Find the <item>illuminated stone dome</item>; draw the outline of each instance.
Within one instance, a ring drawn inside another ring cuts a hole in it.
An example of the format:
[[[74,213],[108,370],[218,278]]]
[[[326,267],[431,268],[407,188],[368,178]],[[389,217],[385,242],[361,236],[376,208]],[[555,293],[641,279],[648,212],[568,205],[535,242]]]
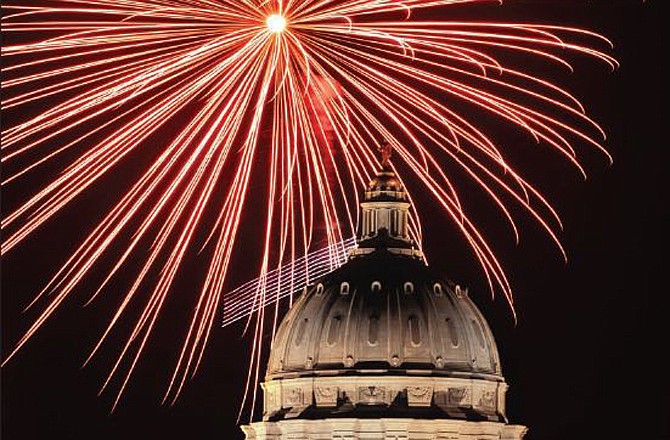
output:
[[[420,260],[392,254],[383,249],[351,260],[343,266],[320,279],[316,284],[308,287],[286,316],[275,338],[267,372],[269,378],[312,376],[316,374],[347,374],[352,371],[383,370],[385,374],[417,374],[417,369],[430,376],[476,377],[499,382],[501,373],[496,345],[488,325],[464,290],[434,273]]]
[[[427,438],[520,440],[526,431],[524,426],[506,424],[505,407],[506,384],[502,375],[497,348],[489,326],[464,289],[432,271],[424,262],[421,252],[410,237],[408,229],[409,202],[400,181],[390,169],[386,155],[383,168],[366,189],[356,249],[351,250],[349,262],[305,288],[284,318],[273,341],[265,379],[263,421],[243,427],[248,439],[341,438],[420,439]]]
[[[504,409],[500,403],[505,391],[497,349],[490,329],[465,290],[438,276],[420,260],[380,250],[354,259],[306,289],[284,319],[274,341],[266,377],[266,390],[275,385],[301,382],[309,385],[301,392],[303,396],[315,395],[315,400],[299,409],[305,415],[332,412],[340,414],[357,411],[357,406],[365,405],[368,414],[375,405],[380,416],[388,416],[402,408],[405,414],[410,409],[413,417],[433,417],[437,414],[450,417],[504,420]],[[269,418],[284,417],[286,409],[284,405],[267,408]],[[336,385],[337,392],[323,394],[325,389]],[[330,407],[318,409],[318,405],[329,400]]]

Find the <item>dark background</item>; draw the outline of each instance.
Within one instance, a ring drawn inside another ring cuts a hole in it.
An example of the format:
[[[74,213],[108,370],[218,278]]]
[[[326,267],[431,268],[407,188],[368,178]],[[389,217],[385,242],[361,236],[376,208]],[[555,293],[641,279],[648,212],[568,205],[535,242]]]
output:
[[[577,73],[559,79],[587,104],[587,110],[609,133],[608,145],[616,161],[609,167],[601,156],[587,160],[588,182],[565,168],[537,169],[535,179],[561,212],[566,231],[561,235],[570,258],[566,265],[545,238],[532,228],[525,232],[520,245],[502,249],[501,254],[515,290],[519,320],[515,325],[503,300],[490,301],[478,270],[464,250],[433,216],[424,216],[426,249],[432,264],[457,281],[468,286],[489,320],[499,343],[505,375],[511,386],[508,396],[508,416],[512,422],[530,426],[529,440],[587,439],[669,439],[668,406],[666,298],[663,233],[668,221],[662,173],[665,169],[666,129],[670,116],[663,100],[668,75],[662,66],[668,52],[658,1],[510,1],[504,6],[477,11],[499,20],[551,22],[576,25],[603,33],[616,43],[614,53],[623,66],[612,74],[594,63],[578,64]],[[238,328],[216,329],[201,370],[174,407],[159,405],[172,364],[159,352],[173,352],[176,338],[168,332],[155,343],[159,354],[139,369],[118,409],[110,415],[110,395],[96,396],[109,365],[101,361],[80,369],[100,325],[110,313],[103,305],[82,310],[79,302],[64,307],[14,360],[2,369],[2,430],[4,439],[241,438],[236,419],[247,370],[249,340]],[[3,350],[4,354],[30,321],[19,312],[44,278],[35,274],[48,273],[58,246],[58,228],[3,261]],[[75,221],[66,236],[77,237]],[[477,19],[463,7],[461,15]]]

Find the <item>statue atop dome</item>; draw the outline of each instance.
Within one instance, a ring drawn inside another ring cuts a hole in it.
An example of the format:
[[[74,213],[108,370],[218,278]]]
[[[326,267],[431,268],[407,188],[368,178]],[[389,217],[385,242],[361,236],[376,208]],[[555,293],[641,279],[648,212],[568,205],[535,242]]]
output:
[[[379,149],[382,155],[382,159],[381,166],[382,164],[382,169],[387,170],[385,169],[390,169],[390,161],[392,154],[392,147],[388,141],[383,140]]]

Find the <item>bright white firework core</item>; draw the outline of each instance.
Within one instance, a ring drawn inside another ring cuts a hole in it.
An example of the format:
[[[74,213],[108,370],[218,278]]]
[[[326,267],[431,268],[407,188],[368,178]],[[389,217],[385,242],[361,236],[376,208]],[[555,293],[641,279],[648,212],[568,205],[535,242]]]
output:
[[[285,30],[287,23],[286,19],[282,15],[278,14],[271,14],[266,20],[266,24],[270,32],[279,33]]]

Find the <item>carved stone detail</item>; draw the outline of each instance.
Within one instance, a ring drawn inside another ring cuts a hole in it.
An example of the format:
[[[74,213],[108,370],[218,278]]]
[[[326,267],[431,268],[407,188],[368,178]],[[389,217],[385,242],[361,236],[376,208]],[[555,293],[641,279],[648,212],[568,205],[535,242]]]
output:
[[[411,406],[430,406],[432,400],[433,392],[433,386],[407,386],[407,392],[408,404]]]
[[[338,388],[334,387],[318,386],[318,385],[314,387],[314,392],[317,406],[337,406]]]
[[[482,390],[478,402],[478,407],[487,410],[495,410],[496,406],[496,390]]]
[[[371,386],[367,386],[363,387],[358,387],[358,403],[365,405],[370,405],[383,404],[387,403],[387,391],[385,387]]]
[[[504,415],[506,384],[502,382],[445,377],[437,378],[402,376],[322,376],[311,378],[299,378],[268,381],[263,384],[265,395],[264,409],[268,417],[280,410],[290,408],[298,410],[314,405],[321,408],[334,408],[341,404],[356,405],[392,405],[398,395],[402,395],[406,405],[413,407],[429,407],[434,404],[448,411],[452,410],[472,408],[486,414],[500,413]]]
[[[284,407],[305,406],[304,397],[304,391],[300,388],[292,388],[285,390],[284,394],[283,405]]]
[[[469,402],[470,392],[469,388],[461,387],[456,388],[449,388],[447,394],[447,404],[450,406],[469,406]]]

